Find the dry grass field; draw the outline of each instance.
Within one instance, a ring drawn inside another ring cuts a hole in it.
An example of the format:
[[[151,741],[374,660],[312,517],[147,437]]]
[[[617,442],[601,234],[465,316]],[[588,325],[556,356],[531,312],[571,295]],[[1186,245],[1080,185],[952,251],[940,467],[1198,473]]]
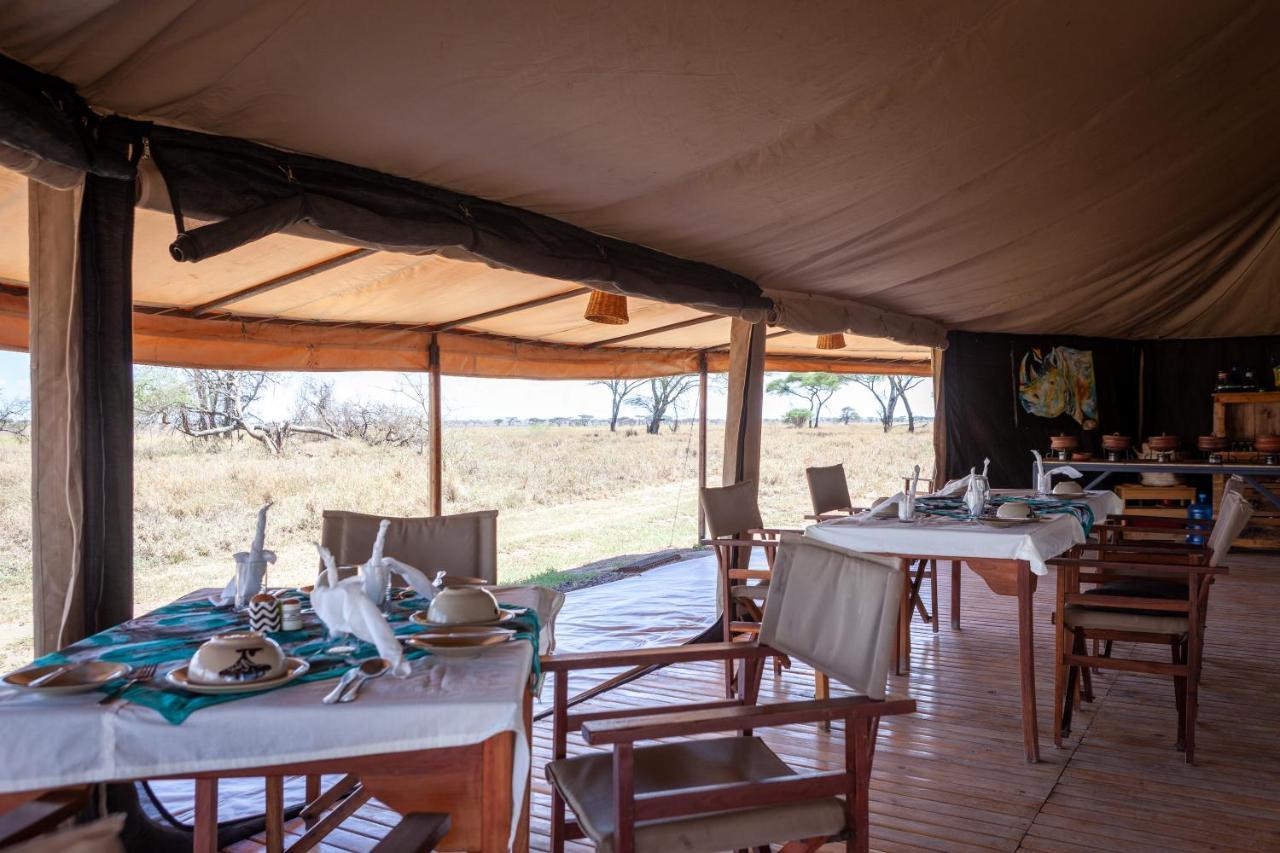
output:
[[[230,574],[229,554],[248,547],[257,506],[266,498],[274,501],[267,544],[281,555],[271,583],[308,583],[313,577],[321,511],[326,507],[392,515],[424,515],[428,508],[427,458],[411,449],[372,448],[352,441],[298,443],[282,458],[269,457],[256,442],[197,445],[176,436],[140,436],[136,464],[136,607],[143,611],[198,587],[222,585]],[[585,427],[445,427],[445,512],[499,508],[499,566],[503,580],[554,580],[556,572],[614,555],[693,545],[696,538],[696,437],[683,428],[653,436]],[[918,462],[928,470],[933,456],[928,431],[910,435],[901,427],[886,435],[876,425],[828,425],[814,431],[765,425],[760,501],[767,525],[798,526],[809,505],[803,470],[807,465],[845,463],[855,502],[899,490],[902,475]],[[6,438],[0,446],[0,672],[29,659],[31,626],[29,444]],[[714,424],[709,435],[710,482],[718,483],[722,433]]]

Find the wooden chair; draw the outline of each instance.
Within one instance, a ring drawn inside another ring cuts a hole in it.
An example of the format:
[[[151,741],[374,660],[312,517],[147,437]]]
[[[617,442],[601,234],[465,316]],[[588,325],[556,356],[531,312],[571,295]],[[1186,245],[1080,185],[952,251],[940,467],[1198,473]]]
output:
[[[1088,669],[1110,669],[1166,675],[1173,677],[1178,720],[1177,748],[1184,751],[1186,763],[1193,763],[1200,677],[1209,590],[1215,577],[1228,571],[1220,563],[1252,514],[1252,508],[1240,495],[1225,495],[1222,515],[1206,548],[1095,543],[1077,547],[1069,557],[1048,561],[1058,572],[1055,617],[1055,713],[1060,712],[1059,725],[1055,726],[1055,745],[1069,736],[1078,680],[1088,694]],[[1112,658],[1113,642],[1166,645],[1170,650],[1171,662]],[[1086,655],[1086,642],[1103,640],[1106,650]]]
[[[712,546],[716,554],[718,569],[717,581],[722,623],[722,639],[727,642],[752,638],[758,634],[780,535],[802,531],[764,528],[757,500],[757,486],[753,480],[730,486],[702,488],[700,498],[709,537],[700,544]],[[733,696],[733,660],[725,659],[725,696]],[[752,550],[759,547],[766,559],[767,569],[751,569],[750,562]],[[820,673],[817,677],[816,694],[819,699],[826,697],[827,681]],[[774,661],[778,672],[785,662],[779,658]]]
[[[805,515],[806,520],[823,521],[864,511],[865,508],[853,506],[849,492],[847,478],[843,464],[806,468],[805,472],[809,490],[813,512]]]
[[[385,542],[385,554],[421,570],[431,576],[442,569],[451,575],[481,579],[490,584],[497,583],[497,509],[444,516],[405,518],[391,518]],[[340,566],[361,564],[368,559],[381,521],[385,516],[326,509],[323,513],[321,543],[331,551]]]
[[[806,520],[821,522],[865,511],[863,507],[853,507],[848,488],[847,478],[842,463],[837,465],[805,468],[813,512],[805,515]],[[936,561],[913,561],[909,569],[911,580],[912,607],[926,624],[931,624],[933,632],[938,633],[937,602]],[[929,580],[931,591],[931,606],[926,609],[921,596],[924,581]],[[958,567],[953,570],[953,583],[958,575]]]
[[[893,655],[893,640],[902,586],[895,564],[787,536],[782,540],[760,637],[768,642],[725,643],[543,657],[542,669],[554,678],[553,759],[545,768],[552,790],[551,851],[561,853],[567,840],[586,838],[608,853],[766,849],[773,843],[786,843],[785,851],[813,851],[829,839],[846,840],[851,850],[868,850],[870,773],[880,717],[915,712],[914,700],[884,697],[885,680]],[[742,660],[744,672],[734,698],[696,704],[569,713],[569,674],[593,668],[735,660]],[[844,721],[846,767],[830,772],[796,772],[751,733],[758,728],[824,721]],[[764,660],[781,652],[830,672],[861,695],[758,706],[758,685]],[[588,745],[612,748],[567,758],[567,738],[577,732]],[[637,745],[661,738],[682,738],[677,742]]]

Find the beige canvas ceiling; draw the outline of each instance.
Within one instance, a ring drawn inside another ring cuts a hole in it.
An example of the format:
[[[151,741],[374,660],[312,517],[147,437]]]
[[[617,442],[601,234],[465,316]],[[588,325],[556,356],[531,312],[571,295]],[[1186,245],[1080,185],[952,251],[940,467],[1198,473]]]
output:
[[[0,51],[71,82],[97,108],[324,156],[539,211],[596,231],[741,273],[769,289],[840,296],[962,329],[1151,337],[1265,334],[1280,332],[1280,241],[1272,241],[1280,214],[1280,109],[1280,3],[1242,0],[1131,0],[1119,3],[900,0],[892,3],[686,2],[547,0],[359,4],[336,0],[121,3],[102,0],[50,7],[32,0],[0,7]]]
[[[200,367],[288,370],[413,370],[427,367],[427,350],[432,327],[560,294],[576,294],[553,303],[465,323],[439,336],[443,371],[457,375],[544,378],[591,378],[695,372],[704,353],[710,370],[725,369],[730,320],[681,306],[631,298],[628,325],[602,326],[582,319],[588,295],[577,285],[501,269],[461,257],[373,252],[364,254],[321,240],[278,234],[193,265],[173,262],[167,251],[175,229],[169,215],[139,208],[137,214],[134,257],[135,357],[140,362]],[[815,336],[775,330],[768,344],[768,368],[775,370],[828,370],[926,374],[929,369],[930,349],[881,339],[847,336],[848,347],[834,352],[817,351]],[[0,283],[9,287],[0,297],[0,348],[25,349],[28,270],[26,178],[0,168]],[[347,255],[356,259],[263,292],[262,285]],[[601,346],[601,342],[624,336],[629,340]]]

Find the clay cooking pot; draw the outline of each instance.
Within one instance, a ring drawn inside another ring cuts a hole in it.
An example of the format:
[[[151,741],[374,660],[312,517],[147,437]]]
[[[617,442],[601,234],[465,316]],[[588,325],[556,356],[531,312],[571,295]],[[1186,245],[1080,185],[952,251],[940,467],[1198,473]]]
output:
[[[1162,434],[1157,436],[1152,436],[1148,438],[1148,445],[1152,451],[1159,452],[1169,452],[1178,449],[1179,445],[1179,440],[1177,436]]]

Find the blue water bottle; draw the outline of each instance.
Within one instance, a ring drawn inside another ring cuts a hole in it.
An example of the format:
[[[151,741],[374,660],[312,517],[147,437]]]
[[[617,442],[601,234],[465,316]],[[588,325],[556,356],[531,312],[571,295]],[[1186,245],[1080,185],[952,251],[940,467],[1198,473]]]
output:
[[[1187,543],[1198,546],[1204,545],[1206,541],[1204,533],[1209,530],[1209,523],[1213,516],[1213,508],[1209,493],[1205,492],[1198,492],[1196,501],[1187,507],[1187,516],[1189,523],[1189,531],[1203,531],[1189,533],[1186,538]],[[1206,522],[1198,525],[1194,522]]]

